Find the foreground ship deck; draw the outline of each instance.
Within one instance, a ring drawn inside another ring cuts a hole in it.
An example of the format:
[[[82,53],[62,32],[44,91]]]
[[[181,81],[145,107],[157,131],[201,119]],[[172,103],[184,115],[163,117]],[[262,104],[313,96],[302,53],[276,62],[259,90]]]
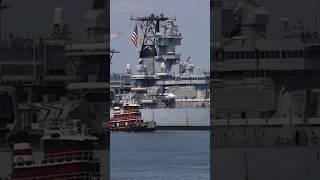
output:
[[[75,127],[70,127],[73,129],[56,130],[48,130],[42,139],[44,156],[40,162],[33,161],[32,151],[32,147],[25,136],[25,141],[18,140],[14,145],[13,151],[13,168],[11,176],[13,180],[24,180],[41,179],[45,180],[54,179],[88,179],[97,180],[101,179],[100,159],[94,153],[94,143],[99,139],[93,136],[86,135],[84,131],[80,134],[74,130]]]

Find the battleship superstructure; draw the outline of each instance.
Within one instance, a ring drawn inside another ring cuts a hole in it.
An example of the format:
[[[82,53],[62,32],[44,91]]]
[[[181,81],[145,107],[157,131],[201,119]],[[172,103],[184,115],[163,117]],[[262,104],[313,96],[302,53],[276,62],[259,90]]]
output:
[[[3,164],[12,164],[11,158],[12,146],[16,141],[15,134],[21,132],[25,133],[30,137],[28,140],[36,158],[42,157],[43,153],[42,141],[45,134],[51,124],[63,123],[69,121],[77,121],[74,137],[80,134],[79,128],[86,126],[86,134],[93,136],[97,139],[92,148],[100,159],[100,169],[107,170],[107,158],[108,138],[106,128],[106,122],[110,112],[106,111],[108,99],[108,85],[105,80],[109,72],[108,45],[107,41],[108,33],[108,6],[106,0],[93,0],[92,6],[85,15],[85,33],[80,35],[73,34],[64,21],[63,7],[56,7],[53,12],[53,29],[51,34],[45,36],[21,37],[16,37],[12,34],[0,40],[0,109],[1,113],[0,136],[0,154]],[[10,165],[0,171],[0,175],[9,175],[11,172]],[[102,173],[97,179],[107,179],[107,173]],[[62,130],[56,127],[56,131]],[[59,141],[59,137],[53,137]],[[70,141],[75,140],[70,137]]]
[[[117,96],[119,93],[124,95],[120,99],[114,98],[115,102],[113,103],[121,103],[127,99],[134,98],[145,108],[167,108],[183,107],[187,104],[183,102],[189,102],[189,106],[195,107],[197,105],[205,107],[208,107],[209,92],[208,88],[209,74],[198,68],[190,62],[190,56],[187,60],[182,60],[181,55],[176,50],[176,46],[181,46],[182,34],[179,32],[178,27],[175,23],[175,18],[170,18],[160,14],[159,16],[152,14],[153,15],[142,17],[131,17],[131,20],[137,21],[143,32],[147,32],[144,37],[139,54],[139,59],[138,64],[136,67],[136,73],[132,72],[130,63],[127,66],[125,72],[122,76],[122,82],[124,86],[119,90],[112,95]]]
[[[211,141],[213,150],[212,157],[212,179],[315,179],[320,175],[318,169],[319,163],[319,126],[320,120],[319,101],[320,89],[319,77],[320,39],[317,32],[310,32],[298,22],[291,28],[288,17],[280,18],[283,24],[279,37],[267,34],[267,28],[269,24],[269,11],[254,1],[244,0],[213,0],[210,2],[211,8],[211,27],[213,31],[211,35],[212,53],[211,65],[213,102],[211,118],[211,124],[213,128]]]
[[[142,115],[144,119],[150,120],[156,117],[157,124],[161,126],[209,126],[209,80],[210,74],[203,69],[192,64],[190,58],[182,59],[181,54],[176,51],[176,46],[180,46],[183,36],[175,22],[176,18],[167,17],[162,14],[158,15],[152,14],[150,16],[136,17],[131,17],[131,20],[136,22],[140,28],[143,35],[136,72],[132,72],[131,64],[127,64],[124,73],[111,75],[111,99],[113,105],[122,104],[133,99],[137,101],[142,106]],[[194,117],[188,117],[188,114],[194,114],[193,111],[201,111],[197,113],[204,115],[200,118]],[[164,114],[170,114],[170,118],[163,118]],[[182,111],[184,116],[180,116]],[[195,108],[198,110],[193,110]]]
[[[85,99],[93,103],[97,102],[105,104],[104,99],[108,98],[105,95],[108,87],[105,81],[108,71],[108,53],[106,36],[107,34],[106,0],[94,0],[92,9],[88,11],[84,18],[86,23],[86,34],[79,36],[73,35],[69,30],[68,25],[64,23],[63,10],[60,6],[54,9],[53,33],[43,38],[38,36],[21,38],[10,35],[5,39],[1,39],[0,44],[0,82],[1,86],[14,88],[17,102],[21,104],[26,103],[49,103],[63,99],[74,100]],[[95,99],[94,96],[101,96]]]

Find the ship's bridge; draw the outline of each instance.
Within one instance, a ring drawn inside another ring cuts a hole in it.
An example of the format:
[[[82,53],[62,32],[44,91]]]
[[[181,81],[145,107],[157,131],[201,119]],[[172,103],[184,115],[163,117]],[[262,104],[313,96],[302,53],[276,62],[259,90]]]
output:
[[[107,44],[104,42],[100,43],[85,43],[71,44],[66,47],[66,50],[65,55],[68,56],[93,56],[97,55],[102,56],[107,56],[108,54],[107,48]]]
[[[231,71],[254,70],[320,70],[320,64],[314,59],[318,59],[320,56],[320,45],[315,43],[309,44],[305,42],[301,41],[301,39],[297,37],[298,38],[275,38],[263,39],[263,38],[255,40],[254,42],[246,39],[238,39],[233,41],[223,48],[216,50],[215,54],[215,58],[220,61],[217,61],[217,66],[219,69],[219,71]]]

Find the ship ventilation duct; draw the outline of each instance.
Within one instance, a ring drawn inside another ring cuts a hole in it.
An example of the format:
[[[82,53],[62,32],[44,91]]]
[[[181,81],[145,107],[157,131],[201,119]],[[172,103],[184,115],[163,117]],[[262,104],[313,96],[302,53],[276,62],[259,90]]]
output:
[[[127,64],[126,67],[126,73],[129,74],[131,73],[131,68],[130,64]]]
[[[56,7],[54,13],[54,24],[63,24],[64,20],[63,15],[63,8],[61,7]]]
[[[166,70],[166,66],[164,62],[162,62],[161,65],[161,72],[165,72]]]

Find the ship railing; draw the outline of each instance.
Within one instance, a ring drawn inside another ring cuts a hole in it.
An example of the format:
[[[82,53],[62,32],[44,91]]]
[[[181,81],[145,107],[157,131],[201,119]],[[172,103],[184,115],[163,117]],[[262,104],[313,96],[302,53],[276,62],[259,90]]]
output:
[[[120,119],[115,121],[110,121],[111,123],[115,123],[120,122],[118,123],[124,122],[135,121],[139,122],[137,121],[142,121],[142,119],[136,118],[122,118],[124,119]]]
[[[129,112],[125,112],[121,115],[127,115],[136,114],[140,114],[140,112],[138,111],[133,111]]]
[[[147,124],[145,123],[141,120],[133,119],[134,120],[130,120],[120,121],[116,122],[117,123],[119,123],[119,125],[118,126],[114,124],[115,122],[114,121],[109,127],[109,128],[114,129],[124,129],[130,127],[135,127]],[[134,121],[134,123],[130,123],[124,124],[125,123],[130,121]],[[120,122],[121,123],[123,124],[121,125]]]
[[[0,180],[12,180],[11,176],[0,176]]]
[[[125,108],[124,110],[127,112],[139,112],[139,108]]]
[[[101,174],[97,172],[83,171],[85,172],[75,173],[67,173],[56,175],[46,175],[34,177],[15,177],[11,179],[14,180],[51,180],[56,179],[71,180],[80,179],[87,180],[88,179],[92,180],[96,180],[100,179],[101,175]]]
[[[113,124],[115,123],[122,123],[122,124],[127,122],[136,122],[133,124],[137,125],[141,124],[144,122],[140,119],[131,119],[127,120],[123,120],[111,122],[111,125],[108,127],[113,127],[117,126]],[[127,124],[130,125],[129,123]]]
[[[313,125],[320,125],[320,117],[318,118],[310,118],[297,117],[293,118],[271,118],[267,119],[261,118],[231,118],[217,119],[213,118],[212,123],[213,126],[235,126],[240,125],[238,126],[257,125],[300,125],[304,124]]]
[[[44,160],[42,160],[42,164],[50,163],[63,162],[76,160],[80,160],[93,161],[95,160],[93,152],[89,151],[69,151],[71,152],[58,153],[46,154]]]
[[[298,140],[296,138],[292,137],[287,137],[278,135],[274,137],[270,137],[252,136],[244,138],[234,138],[235,134],[233,137],[214,138],[214,148],[255,148],[259,147],[270,148],[278,148],[299,147],[320,147],[320,137],[318,136],[317,136],[302,138]],[[294,136],[293,133],[292,136]]]
[[[214,147],[217,148],[256,148],[260,147],[269,148],[273,148],[278,147],[276,148],[287,147],[297,147],[295,146],[295,142],[293,139],[287,138],[281,138],[281,140],[275,139],[260,139],[256,138],[252,139],[244,139],[242,140],[230,139],[224,138],[226,139],[215,139],[215,142]]]

